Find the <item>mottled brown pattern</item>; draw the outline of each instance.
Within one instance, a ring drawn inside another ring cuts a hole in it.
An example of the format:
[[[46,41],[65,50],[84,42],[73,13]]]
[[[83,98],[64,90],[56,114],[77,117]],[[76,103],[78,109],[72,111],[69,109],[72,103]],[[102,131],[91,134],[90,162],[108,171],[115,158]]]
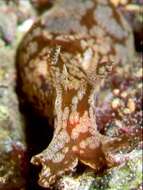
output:
[[[132,59],[133,51],[133,43],[130,28],[120,14],[116,10],[109,1],[87,0],[89,1],[75,0],[62,0],[52,9],[48,13],[44,15],[37,21],[26,35],[19,49],[18,56],[18,64],[21,81],[22,89],[27,98],[40,113],[51,119],[54,119],[54,133],[53,138],[47,149],[32,158],[32,163],[43,166],[40,176],[39,183],[41,186],[48,187],[54,183],[57,177],[62,175],[66,171],[72,171],[80,161],[94,169],[98,170],[105,166],[113,166],[117,164],[114,158],[114,152],[127,143],[126,137],[120,138],[110,138],[99,133],[96,126],[96,119],[95,112],[93,108],[94,104],[94,96],[99,91],[104,79],[110,73],[112,65],[119,61],[123,64]]]

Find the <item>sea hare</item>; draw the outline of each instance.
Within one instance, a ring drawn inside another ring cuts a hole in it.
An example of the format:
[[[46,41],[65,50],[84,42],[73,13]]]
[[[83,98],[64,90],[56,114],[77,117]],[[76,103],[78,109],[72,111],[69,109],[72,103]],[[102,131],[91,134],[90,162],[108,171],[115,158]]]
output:
[[[96,171],[104,167],[111,167],[117,164],[114,153],[130,142],[126,135],[112,138],[98,133],[96,122],[96,114],[93,108],[96,94],[102,85],[104,80],[110,73],[112,69],[117,62],[124,64],[132,59],[133,51],[133,47],[132,34],[129,26],[120,14],[108,0],[90,0],[86,1],[78,0],[62,0],[39,19],[35,23],[25,36],[18,50],[18,69],[22,91],[25,96],[41,114],[49,118],[50,121],[54,120],[54,133],[52,141],[43,152],[33,157],[31,161],[33,164],[42,165],[42,170],[40,174],[39,184],[44,187],[48,187],[52,185],[58,177],[67,171],[72,171],[77,165],[79,161],[92,168]]]

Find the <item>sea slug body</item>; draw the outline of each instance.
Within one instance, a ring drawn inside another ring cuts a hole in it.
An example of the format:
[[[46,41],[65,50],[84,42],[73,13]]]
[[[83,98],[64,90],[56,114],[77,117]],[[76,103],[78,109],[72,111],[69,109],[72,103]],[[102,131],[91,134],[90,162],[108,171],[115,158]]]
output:
[[[94,96],[99,90],[102,85],[104,78],[108,76],[112,69],[112,64],[119,62],[123,64],[132,59],[133,49],[132,33],[129,26],[120,14],[108,0],[90,0],[86,1],[78,0],[62,0],[44,15],[36,22],[25,36],[20,46],[18,53],[18,66],[21,82],[22,90],[29,102],[31,102],[36,109],[50,120],[54,120],[54,133],[52,141],[44,151],[32,158],[32,163],[38,165],[42,164],[42,170],[40,175],[39,184],[44,187],[48,187],[54,183],[57,177],[62,175],[65,171],[72,171],[77,165],[79,161],[92,168],[98,170],[105,166],[112,166],[116,165],[113,148],[116,150],[121,146],[126,144],[125,138],[110,138],[99,133],[97,129],[95,113],[93,108],[94,104]]]

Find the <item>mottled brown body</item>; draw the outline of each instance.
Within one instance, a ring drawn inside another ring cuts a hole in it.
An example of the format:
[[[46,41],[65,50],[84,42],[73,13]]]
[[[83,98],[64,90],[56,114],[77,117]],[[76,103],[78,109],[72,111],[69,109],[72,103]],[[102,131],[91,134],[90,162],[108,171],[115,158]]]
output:
[[[73,170],[77,164],[79,160],[97,171],[104,166],[112,166],[116,164],[112,154],[114,149],[117,150],[121,145],[125,143],[125,139],[109,138],[100,134],[97,130],[95,113],[93,108],[94,104],[94,98],[95,94],[99,89],[102,84],[103,80],[110,72],[112,63],[120,62],[124,64],[132,59],[133,47],[132,35],[129,26],[122,17],[116,10],[109,1],[103,0],[89,0],[85,1],[79,0],[61,0],[57,5],[37,21],[26,35],[19,49],[18,58],[18,64],[23,93],[27,96],[28,101],[32,103],[37,110],[50,119],[54,119],[54,125],[55,129],[53,138],[47,149],[32,158],[32,163],[43,166],[39,182],[40,186],[48,187],[55,182],[56,176],[61,176],[64,172]]]

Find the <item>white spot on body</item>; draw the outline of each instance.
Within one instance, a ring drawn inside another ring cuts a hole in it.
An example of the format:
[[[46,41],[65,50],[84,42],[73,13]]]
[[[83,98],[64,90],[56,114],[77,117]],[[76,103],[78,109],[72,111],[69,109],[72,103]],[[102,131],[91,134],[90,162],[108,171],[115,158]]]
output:
[[[83,59],[81,64],[84,70],[86,71],[89,67],[90,66],[93,55],[92,49],[90,48],[88,49],[84,52]]]
[[[38,50],[38,43],[35,41],[31,41],[28,45],[27,50],[27,54],[29,54],[29,56],[30,56],[37,52]]]
[[[72,111],[76,111],[77,109],[78,101],[79,103],[77,96],[74,96],[72,99]]]
[[[80,44],[81,44],[82,49],[85,49],[87,46],[87,42],[85,40],[81,40]]]
[[[72,125],[78,122],[79,122],[80,117],[79,119],[79,114],[76,110],[75,112],[73,112],[70,114],[69,121]]]
[[[81,147],[79,148],[85,149],[87,145],[85,140],[82,140],[79,145]]]
[[[36,27],[32,32],[32,36],[35,37],[36,37],[40,36],[41,32],[41,31],[40,27]]]
[[[41,59],[40,64],[37,64],[36,69],[36,70],[39,76],[40,75],[45,76],[46,78],[48,69],[47,66],[47,62],[42,60]],[[35,64],[36,64],[36,63],[35,62]]]
[[[71,138],[74,140],[78,138],[81,133],[85,133],[88,132],[89,127],[91,126],[91,122],[88,116],[88,112],[86,110],[81,118],[80,116],[80,118],[79,123],[74,127],[71,133]]]
[[[74,152],[78,152],[78,148],[75,144],[72,148],[73,153]]]
[[[82,99],[85,94],[85,90],[87,90],[83,87],[77,92],[77,96],[79,100],[83,100]]]
[[[105,28],[107,32],[108,32],[115,37],[119,39],[123,39],[122,38],[127,36],[127,34],[116,21],[113,17],[112,13],[112,9],[110,7],[106,6],[104,6],[98,5],[94,13],[95,20],[104,28]]]
[[[93,35],[97,37],[98,38],[103,38],[104,37],[106,33],[102,28],[97,25],[98,26],[93,26],[90,30],[89,32],[91,36],[92,35]]]

